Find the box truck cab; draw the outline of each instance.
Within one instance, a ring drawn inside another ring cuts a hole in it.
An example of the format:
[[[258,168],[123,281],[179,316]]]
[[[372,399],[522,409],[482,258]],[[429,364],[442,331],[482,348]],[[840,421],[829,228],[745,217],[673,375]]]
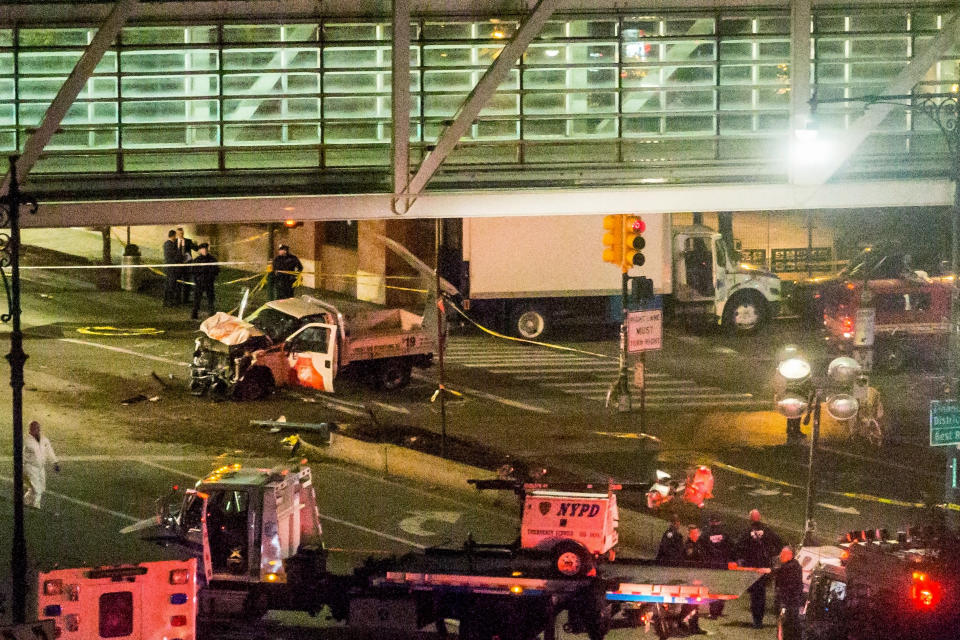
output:
[[[498,327],[523,339],[537,339],[548,333],[555,324],[566,320],[584,323],[620,323],[622,316],[622,276],[619,268],[602,260],[603,215],[563,215],[547,217],[463,218],[459,261],[448,261],[445,278],[458,284],[467,310],[479,320]],[[734,333],[749,334],[757,331],[778,312],[781,290],[780,278],[770,272],[738,265],[719,232],[702,225],[672,227],[670,214],[642,214],[645,225],[644,265],[632,268],[629,275],[649,277],[668,317],[689,321],[717,323]],[[459,271],[449,266],[459,263]]]

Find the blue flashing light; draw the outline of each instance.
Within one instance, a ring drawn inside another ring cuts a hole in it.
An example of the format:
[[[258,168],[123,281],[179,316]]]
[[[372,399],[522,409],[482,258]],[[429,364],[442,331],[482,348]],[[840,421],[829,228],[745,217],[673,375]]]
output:
[[[180,605],[188,603],[188,598],[187,594],[183,593],[176,593],[171,595],[170,599],[170,603],[174,605]]]
[[[52,604],[44,607],[44,616],[49,617],[57,617],[61,615],[62,611],[62,607],[58,604]]]

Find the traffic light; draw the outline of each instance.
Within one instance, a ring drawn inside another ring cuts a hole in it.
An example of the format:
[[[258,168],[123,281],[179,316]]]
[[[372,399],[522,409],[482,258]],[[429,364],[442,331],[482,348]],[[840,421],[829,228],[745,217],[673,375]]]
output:
[[[625,272],[634,266],[643,266],[645,258],[642,252],[645,246],[645,241],[642,235],[645,230],[646,226],[640,217],[631,215],[625,215],[624,220],[622,266]]]
[[[623,236],[624,230],[623,221],[624,215],[608,215],[604,217],[603,224],[605,232],[603,239],[604,248],[603,255],[603,260],[621,267],[623,262]]]

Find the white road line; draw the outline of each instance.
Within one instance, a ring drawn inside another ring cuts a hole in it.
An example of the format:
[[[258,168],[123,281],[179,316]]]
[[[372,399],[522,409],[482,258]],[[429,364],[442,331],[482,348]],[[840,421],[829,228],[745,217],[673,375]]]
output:
[[[123,348],[70,338],[61,338],[60,341],[75,344],[99,348],[125,354],[179,366],[185,366],[190,367],[189,363],[151,355],[138,352]]]
[[[347,527],[352,528],[377,536],[393,541],[401,543],[422,550],[427,549],[426,545],[388,534],[328,515],[320,514],[321,519],[336,523]]]
[[[195,480],[199,480],[200,477],[169,466],[158,463],[151,460],[141,458],[136,460],[141,464],[163,470],[173,474],[178,475]]]
[[[767,404],[757,400],[746,399],[742,400],[693,401],[695,400],[686,401],[682,398],[675,401],[662,402],[650,401],[645,403],[647,408],[662,408],[666,409],[687,407],[691,408],[700,407],[712,408],[733,407],[758,407],[767,406]],[[587,399],[602,402],[607,398],[603,395],[598,395],[594,396],[583,396]],[[639,395],[633,395],[633,409],[639,409]]]
[[[747,393],[708,393],[706,394],[698,392],[692,393],[664,393],[647,391],[646,396],[647,400],[674,399],[706,400],[738,399],[743,400],[754,399],[752,395]],[[640,390],[634,389],[632,395],[639,398]]]
[[[143,456],[127,456],[117,455],[97,454],[95,455],[85,455],[59,456],[60,462],[67,461],[127,461],[138,462],[143,461]],[[150,460],[171,461],[214,461],[217,456],[209,455],[157,455],[155,456],[150,456]],[[7,462],[12,462],[12,459],[0,459],[0,463]]]
[[[47,490],[43,493],[48,496],[55,496],[60,499],[89,509],[95,511],[108,514],[118,518],[133,522],[139,522],[140,519],[121,512],[115,511],[102,506],[84,501],[56,492]],[[13,479],[5,476],[0,476],[0,481],[12,484]]]
[[[332,398],[328,395],[324,394],[320,394],[316,397],[323,399],[328,402],[332,402],[360,409],[366,409],[365,403],[359,402],[354,402],[338,398]]]
[[[712,352],[730,355],[738,355],[738,352],[732,348],[720,346],[716,346],[711,349]]]
[[[350,415],[358,417],[369,417],[369,413],[367,411],[338,404],[328,400],[323,402],[326,407],[332,410],[341,412]]]
[[[512,400],[463,386],[451,387],[465,394],[489,400],[520,409],[537,413],[546,414],[552,414],[553,412],[545,408]],[[415,379],[428,382],[435,385],[437,383],[436,379],[414,372],[411,376]]]
[[[370,403],[382,409],[393,412],[403,414],[409,414],[410,412],[409,408],[395,406],[390,404],[377,401],[374,401]]]
[[[688,387],[699,389],[693,381],[685,380],[665,380],[661,381],[646,381],[647,387],[662,388],[679,387],[683,388]],[[593,382],[588,382],[583,382],[546,383],[542,386],[561,388],[605,387],[610,383],[601,381]]]

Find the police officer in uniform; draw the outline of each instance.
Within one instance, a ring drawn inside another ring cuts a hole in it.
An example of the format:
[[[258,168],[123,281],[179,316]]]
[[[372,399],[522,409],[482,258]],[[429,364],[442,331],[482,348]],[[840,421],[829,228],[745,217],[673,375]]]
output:
[[[779,536],[762,522],[760,512],[755,509],[750,512],[750,528],[739,542],[737,546],[737,556],[742,566],[757,568],[770,568],[772,564],[772,558],[777,555],[783,544]],[[766,602],[766,590],[769,579],[769,573],[760,578],[748,589],[752,619],[754,628],[762,628]]]
[[[684,561],[684,537],[680,530],[680,519],[676,514],[672,514],[671,523],[662,536],[658,551],[656,558],[657,561],[664,564],[676,564]]]
[[[800,640],[799,612],[803,604],[803,584],[802,569],[795,557],[791,547],[785,545],[780,553],[781,566],[775,571],[775,588],[777,600],[782,608],[782,640]]]
[[[702,537],[698,525],[691,523],[688,527],[688,536],[683,545],[683,562],[694,564],[704,564],[706,559],[705,541]],[[680,611],[680,625],[687,633],[697,635],[707,634],[699,625],[699,617],[698,604],[683,604]]]
[[[709,524],[703,537],[704,545],[705,560],[711,567],[724,568],[733,560],[733,549],[728,537],[723,528],[720,515],[714,514],[709,517]],[[709,618],[715,619],[723,615],[725,602],[721,600],[710,601],[709,608]]]
[[[278,253],[274,258],[272,264],[271,280],[273,292],[272,299],[281,299],[293,297],[293,287],[298,276],[291,272],[303,272],[303,266],[298,257],[289,252],[288,245],[283,244],[278,247]]]
[[[193,278],[195,291],[191,318],[197,320],[201,297],[206,297],[208,313],[210,315],[214,314],[215,300],[214,284],[220,268],[216,263],[217,258],[208,252],[209,244],[205,242],[198,245],[198,255],[192,259],[193,271]]]

